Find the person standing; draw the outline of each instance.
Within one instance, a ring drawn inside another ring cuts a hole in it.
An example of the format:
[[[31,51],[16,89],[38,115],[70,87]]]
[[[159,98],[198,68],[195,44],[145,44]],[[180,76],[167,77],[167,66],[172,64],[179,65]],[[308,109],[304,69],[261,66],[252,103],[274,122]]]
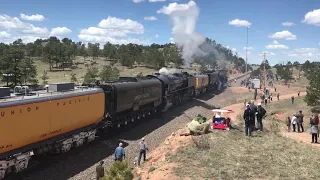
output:
[[[253,120],[252,124],[253,128],[252,126],[252,131],[254,131],[258,129],[257,127],[256,129],[255,120],[257,118],[255,118],[257,111],[257,107],[254,103],[254,100],[251,100],[250,107],[250,108],[252,111],[253,112],[252,119]]]
[[[293,128],[293,132],[296,132],[296,128],[297,120],[296,114],[293,114],[291,122]]]
[[[123,144],[121,143],[119,143],[119,145],[115,150],[114,155],[115,153],[115,161],[119,161],[122,162],[123,160],[124,158],[125,160],[125,151],[123,147],[122,148]]]
[[[279,98],[280,94],[278,92],[277,97],[278,102],[279,100]]]
[[[291,97],[292,104],[294,104],[294,96]]]
[[[298,93],[298,97],[300,97],[300,90]]]
[[[313,114],[311,118],[310,116],[310,132],[312,136],[312,142],[310,143],[318,143],[318,132],[319,118],[317,114],[314,115]]]
[[[99,165],[96,167],[96,180],[100,180],[99,179],[104,177],[104,172],[105,174],[104,170],[104,166],[103,168],[104,161],[100,161]]]
[[[297,116],[297,120],[298,130],[299,134],[301,132],[300,130],[301,128],[302,132],[304,132],[303,121],[304,115],[302,114],[302,110],[299,110],[299,112]]]
[[[268,100],[269,99],[265,98],[264,101],[265,106],[267,106]]]
[[[250,108],[250,105],[248,104],[247,103],[246,108],[244,112],[243,118],[245,122],[245,135],[247,136],[251,136],[252,130],[251,131],[252,125],[252,113],[254,116],[254,114]]]
[[[287,118],[286,124],[287,126],[287,131],[290,132],[291,130],[291,119],[289,115]]]
[[[265,114],[266,114],[266,110],[261,106],[261,103],[258,103],[257,112],[256,117],[257,115],[257,119],[258,129],[259,131],[263,131],[263,125],[262,120]]]
[[[142,140],[139,144],[139,151],[140,149],[138,160],[138,165],[140,168],[140,164],[142,156],[143,156],[143,160],[146,161],[146,152],[148,149],[145,143],[145,139],[143,137]]]

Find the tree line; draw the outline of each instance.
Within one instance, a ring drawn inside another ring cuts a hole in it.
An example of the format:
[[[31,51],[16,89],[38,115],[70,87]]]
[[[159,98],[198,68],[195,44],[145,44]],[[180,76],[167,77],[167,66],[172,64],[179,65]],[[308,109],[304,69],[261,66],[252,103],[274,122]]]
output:
[[[47,63],[49,71],[56,69],[63,69],[72,67],[75,63],[74,61],[77,56],[81,56],[84,60],[89,57],[94,60],[98,57],[104,57],[106,61],[110,61],[111,66],[104,67],[102,72],[95,72],[98,70],[93,67],[88,67],[88,72],[84,78],[88,81],[98,76],[104,80],[112,80],[117,77],[119,72],[116,68],[112,67],[115,63],[119,63],[130,68],[137,66],[145,66],[151,68],[158,69],[172,64],[176,67],[180,67],[183,63],[180,49],[176,45],[171,43],[167,44],[152,44],[147,46],[129,43],[125,45],[107,43],[102,46],[98,43],[91,43],[85,44],[81,42],[76,42],[67,38],[60,39],[56,37],[51,37],[47,39],[38,39],[33,42],[24,44],[21,39],[19,39],[10,44],[0,43],[0,69],[3,81],[14,85],[21,84],[38,84],[36,67],[33,60],[40,60]],[[202,66],[203,70],[209,65],[216,68],[218,59],[232,62],[235,68],[244,73],[245,69],[245,60],[232,52],[232,51],[213,40],[207,38],[205,43],[199,47],[204,51],[209,52],[204,55],[194,57],[194,61]],[[44,84],[48,78],[45,71],[41,78]],[[73,81],[76,76],[72,75]],[[111,73],[103,72],[105,71],[111,71]],[[252,68],[249,65],[249,70]]]

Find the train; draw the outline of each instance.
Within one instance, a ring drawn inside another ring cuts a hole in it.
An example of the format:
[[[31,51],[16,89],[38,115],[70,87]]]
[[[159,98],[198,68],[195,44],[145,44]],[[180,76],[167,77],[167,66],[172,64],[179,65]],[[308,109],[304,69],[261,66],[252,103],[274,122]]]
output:
[[[51,153],[63,153],[92,141],[97,137],[97,133],[106,133],[111,129],[119,128],[126,125],[166,111],[172,107],[179,105],[194,97],[205,93],[211,90],[217,90],[227,83],[228,78],[227,71],[223,70],[212,70],[214,71],[203,72],[192,75],[186,72],[167,74],[155,74],[142,77],[120,77],[118,81],[114,82],[101,82],[97,81],[94,86],[85,85],[77,86],[73,83],[55,83],[46,85],[45,89],[41,91],[31,91],[28,86],[16,86],[12,92],[8,87],[0,87],[0,179],[3,179],[7,174],[20,172],[27,168],[30,160],[32,156],[37,155]]]

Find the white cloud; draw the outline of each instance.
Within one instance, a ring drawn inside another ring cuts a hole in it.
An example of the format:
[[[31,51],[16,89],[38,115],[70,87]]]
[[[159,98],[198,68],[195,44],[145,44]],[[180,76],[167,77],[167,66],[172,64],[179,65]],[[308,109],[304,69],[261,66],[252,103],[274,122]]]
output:
[[[98,23],[98,27],[105,29],[108,29],[116,31],[120,31],[126,33],[143,34],[144,32],[144,26],[136,21],[134,21],[130,19],[122,19],[110,16],[106,19],[101,20],[99,24]]]
[[[295,24],[291,22],[284,22],[283,21],[282,26],[291,27],[289,26],[294,26]]]
[[[159,35],[157,34],[156,33],[155,38],[159,38]]]
[[[305,14],[304,20],[302,20],[302,22],[310,25],[320,26],[320,9],[316,9],[318,10],[314,10],[309,12]]]
[[[55,27],[57,28],[53,28],[51,31],[50,36],[56,36],[65,35],[71,33],[72,31],[66,27]]]
[[[139,3],[145,1],[143,0],[133,0],[134,3]]]
[[[167,0],[149,0],[149,2],[165,2]]]
[[[195,7],[188,5],[190,4],[177,4],[175,1],[174,3],[170,3],[168,6],[164,6],[156,12],[159,14],[164,14],[169,15],[173,12],[185,12],[189,10],[190,8],[194,8]]]
[[[170,43],[174,43],[174,38],[170,37],[169,39]]]
[[[267,57],[268,55],[271,56],[275,56],[276,54],[272,52],[264,51],[258,55],[260,56],[264,56],[264,54],[265,52]]]
[[[20,15],[21,20],[22,19],[28,21],[44,21],[45,19],[45,17],[44,16],[39,14],[32,15],[28,16],[30,15],[26,15],[22,13]]]
[[[287,30],[283,30],[285,31],[277,32],[268,36],[269,38],[278,39],[294,40],[296,40],[296,35],[293,34]]]
[[[290,57],[294,57],[304,60],[319,60],[320,56],[320,49],[316,48],[299,48],[295,49],[291,51],[284,52],[284,54]]]
[[[237,49],[236,48],[232,48],[231,50],[234,54],[235,53]]]
[[[122,19],[114,17],[109,17],[106,19],[101,20],[97,27],[90,27],[86,29],[81,29],[79,34],[78,37],[79,39],[85,42],[95,42],[103,44],[104,43],[108,42],[116,44],[126,44],[131,43],[143,44],[147,44],[151,43],[147,40],[142,40],[134,38],[127,37],[129,33],[130,34],[143,34],[144,32],[144,26],[136,21],[134,21],[130,19]]]
[[[279,43],[279,42],[275,40],[274,39],[273,44],[267,45],[266,48],[269,49],[288,49],[290,48],[284,45],[280,44]]]
[[[249,50],[253,50],[253,47],[247,47],[249,48],[245,47],[242,49],[247,50],[245,49]]]
[[[249,27],[253,24],[252,23],[246,20],[235,19],[231,21],[229,21],[229,25],[232,25],[238,27]]]
[[[143,20],[150,20],[148,21],[157,20],[157,18],[153,16],[148,16],[143,18],[145,19]]]
[[[0,39],[4,39],[12,37],[11,36],[11,34],[6,32],[7,31],[0,31]]]

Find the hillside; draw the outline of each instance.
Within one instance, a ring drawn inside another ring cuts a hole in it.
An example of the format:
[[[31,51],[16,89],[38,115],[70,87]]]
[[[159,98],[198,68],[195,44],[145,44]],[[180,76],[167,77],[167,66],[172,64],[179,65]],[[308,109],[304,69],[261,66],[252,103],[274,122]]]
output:
[[[42,84],[50,82],[72,81],[80,83],[91,80],[102,78],[100,73],[111,67],[115,73],[111,73],[116,79],[119,75],[124,76],[132,76],[150,74],[156,72],[163,67],[175,68],[192,73],[197,71],[219,66],[230,70],[229,74],[237,74],[245,71],[245,61],[236,55],[229,49],[207,38],[206,41],[200,48],[205,48],[205,55],[194,54],[193,58],[195,63],[185,66],[182,56],[181,50],[174,44],[153,44],[146,46],[135,44],[131,44],[123,45],[106,43],[105,45],[77,42],[72,41],[71,39],[65,38],[61,40],[56,37],[51,37],[47,39],[38,39],[34,42],[25,44],[19,39],[8,45],[0,43],[0,68],[1,74],[4,74],[3,81],[13,84],[33,84],[37,83]],[[84,78],[84,75],[90,73],[89,78]],[[101,73],[105,75],[109,73]]]

